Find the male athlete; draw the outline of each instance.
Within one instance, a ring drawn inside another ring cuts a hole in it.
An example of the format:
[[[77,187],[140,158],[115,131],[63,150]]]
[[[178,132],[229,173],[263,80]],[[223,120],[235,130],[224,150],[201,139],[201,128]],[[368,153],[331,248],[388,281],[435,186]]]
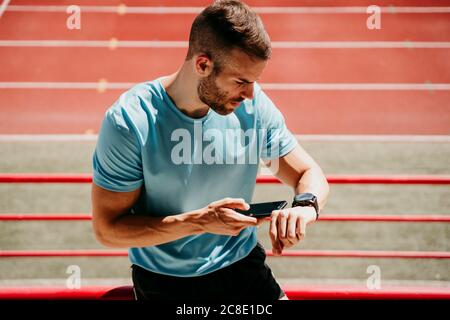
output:
[[[252,197],[260,159],[270,166],[281,181],[292,187],[295,193],[292,208],[272,211],[270,222],[270,235],[273,253],[278,255],[304,238],[307,224],[316,221],[328,195],[329,187],[320,167],[297,142],[286,126],[283,116],[257,83],[271,56],[270,40],[259,17],[246,5],[236,0],[215,1],[196,17],[192,25],[186,59],[175,74],[139,84],[121,95],[105,115],[93,159],[94,170],[92,192],[93,224],[97,240],[108,247],[128,248],[136,299],[252,299],[273,300],[286,298],[265,261],[265,251],[257,241],[257,228],[264,220],[238,213],[234,209],[247,210]]]

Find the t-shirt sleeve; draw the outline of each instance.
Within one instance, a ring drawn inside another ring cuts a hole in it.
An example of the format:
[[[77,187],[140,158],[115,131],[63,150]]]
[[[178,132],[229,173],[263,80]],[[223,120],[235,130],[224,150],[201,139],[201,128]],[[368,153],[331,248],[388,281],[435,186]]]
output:
[[[102,188],[113,191],[122,192],[132,191],[140,187],[143,182],[143,175],[140,144],[133,131],[126,123],[119,110],[111,108],[107,112],[102,123],[95,151],[93,157],[93,182]]]
[[[267,161],[279,158],[284,156],[294,149],[297,144],[297,140],[296,139],[286,126],[284,117],[268,96],[258,86],[255,92],[255,106],[258,110],[260,126],[260,140],[261,152],[260,156],[262,160]]]

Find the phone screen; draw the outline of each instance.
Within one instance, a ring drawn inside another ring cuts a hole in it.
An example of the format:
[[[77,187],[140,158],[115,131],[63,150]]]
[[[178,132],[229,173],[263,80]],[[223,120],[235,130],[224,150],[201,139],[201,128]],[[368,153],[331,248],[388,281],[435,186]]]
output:
[[[260,203],[250,204],[250,209],[246,211],[245,210],[235,209],[236,212],[246,215],[257,217],[266,217],[271,216],[272,211],[274,210],[278,210],[282,209],[287,205],[287,201],[276,201],[274,202],[270,202]]]

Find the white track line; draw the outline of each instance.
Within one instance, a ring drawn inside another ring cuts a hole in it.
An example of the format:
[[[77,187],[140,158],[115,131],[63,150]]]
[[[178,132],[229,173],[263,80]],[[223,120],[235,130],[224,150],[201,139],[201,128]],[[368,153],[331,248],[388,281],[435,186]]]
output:
[[[2,4],[0,6],[0,18],[2,17],[3,13],[7,10],[9,2],[11,1],[9,0],[3,0]]]
[[[450,90],[450,83],[375,83],[261,83],[263,90],[281,91],[279,90],[294,91],[319,90],[397,90],[402,91],[406,90],[415,91],[435,91],[433,90],[445,91]],[[98,89],[100,82],[0,82],[0,89],[86,89]],[[104,89],[128,89],[135,85],[135,83],[127,82],[107,82],[103,84]]]
[[[450,42],[398,41],[272,41],[272,48],[288,48],[308,49],[315,48],[319,49],[342,48],[346,49],[359,48],[397,48],[401,49],[424,48],[450,48]],[[0,40],[0,47],[80,47],[111,48],[111,40]],[[185,41],[136,41],[114,40],[114,47],[125,48],[187,48],[189,42]]]
[[[403,90],[412,90],[416,91],[421,90],[450,90],[450,83],[442,83],[438,84],[426,83],[421,84],[419,83],[262,83],[261,85],[264,90],[295,90],[299,91],[306,90]]]
[[[198,14],[204,7],[163,7],[141,6],[121,6],[80,6],[82,12],[96,13],[145,14]],[[347,14],[351,13],[356,14],[366,14],[367,7],[277,7],[258,7],[252,7],[257,13],[264,14]],[[388,6],[386,7],[380,7],[382,13],[388,13],[392,14],[403,13],[422,13],[426,14],[433,13],[450,13],[450,7],[405,7]],[[7,10],[17,12],[66,12],[67,6],[57,5],[50,6],[28,5],[10,5]]]
[[[100,47],[109,48],[111,45],[111,40],[0,40],[0,47]],[[140,48],[187,48],[189,42],[185,41],[114,41],[114,45],[117,47]]]
[[[332,142],[450,142],[450,135],[296,135],[296,138],[300,141],[327,142],[327,141]]]
[[[84,141],[88,142],[92,141],[96,141],[99,135],[89,134],[0,134],[0,142],[59,142],[57,141],[65,142],[69,142]]]
[[[99,82],[0,82],[0,89],[98,89],[99,85]],[[120,82],[113,83],[107,82],[103,84],[105,89],[127,89],[132,87],[136,83],[118,83]]]
[[[327,49],[332,48],[343,48],[347,49],[358,48],[398,48],[402,49],[421,48],[450,48],[450,42],[428,42],[398,41],[312,41],[308,42],[296,41],[272,41],[272,47],[277,48],[306,48],[304,49],[316,48],[320,49],[321,48]]]
[[[296,137],[299,141],[320,142],[428,142],[441,142],[450,143],[450,135],[296,135]],[[74,142],[78,141],[93,142],[97,141],[98,135],[94,134],[37,134],[33,135],[29,134],[0,134],[0,142]]]

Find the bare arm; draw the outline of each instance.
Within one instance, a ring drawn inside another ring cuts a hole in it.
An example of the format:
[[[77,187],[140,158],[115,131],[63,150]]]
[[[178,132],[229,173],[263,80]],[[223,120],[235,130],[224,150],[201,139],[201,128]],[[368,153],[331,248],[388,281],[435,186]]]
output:
[[[309,192],[317,196],[320,209],[321,209],[325,206],[329,192],[329,186],[325,176],[319,166],[309,154],[299,145],[284,157],[278,159],[278,166],[274,166],[269,161],[268,165],[278,169],[274,174],[284,183],[292,187],[296,194]]]
[[[245,227],[257,224],[257,220],[240,214],[229,208],[249,209],[243,199],[235,199],[227,198],[212,203],[204,208],[184,213],[162,217],[154,217],[146,215],[132,215],[127,213],[139,197],[141,189],[129,192],[115,192],[104,189],[92,183],[92,194],[93,226],[97,240],[105,246],[121,248],[152,246],[176,240],[187,236],[206,232],[230,235],[236,235]]]
[[[99,242],[107,246],[116,247],[138,247],[154,245],[178,239],[183,237],[201,232],[200,227],[194,224],[189,222],[188,213],[178,215],[163,217],[154,217],[142,215],[136,215],[126,214],[137,200],[141,192],[141,188],[130,192],[115,192],[104,189],[93,183],[92,188],[92,197],[93,225],[96,237]]]
[[[277,159],[278,163],[267,163],[274,173],[282,182],[292,187],[296,194],[309,192],[317,196],[320,210],[324,207],[329,193],[329,186],[325,176],[319,166],[307,152],[298,144],[292,151],[282,158]],[[276,255],[280,255],[285,247],[291,247],[303,239],[306,233],[306,225],[316,220],[316,213],[314,208],[310,207],[295,207],[272,212],[270,227],[270,237],[272,242],[273,252]]]

